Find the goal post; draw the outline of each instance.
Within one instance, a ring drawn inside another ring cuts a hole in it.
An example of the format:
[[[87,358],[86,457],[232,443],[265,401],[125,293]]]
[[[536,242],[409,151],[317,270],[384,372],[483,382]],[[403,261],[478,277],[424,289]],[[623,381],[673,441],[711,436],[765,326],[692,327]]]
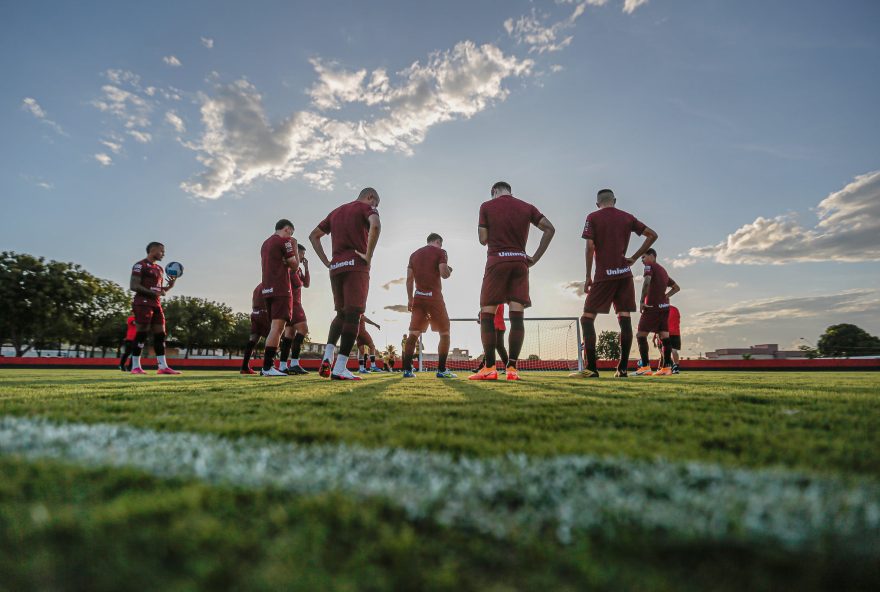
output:
[[[568,371],[583,370],[582,339],[579,317],[524,317],[525,337],[517,365],[517,369],[526,371],[561,370]],[[453,370],[474,370],[482,358],[483,351],[479,324],[475,317],[450,318],[450,350],[446,366]],[[429,371],[437,369],[437,334],[430,331],[422,334],[417,358],[419,367]],[[504,334],[504,348],[509,352],[510,319],[505,318],[507,329]],[[501,358],[496,352],[496,364],[501,368]]]

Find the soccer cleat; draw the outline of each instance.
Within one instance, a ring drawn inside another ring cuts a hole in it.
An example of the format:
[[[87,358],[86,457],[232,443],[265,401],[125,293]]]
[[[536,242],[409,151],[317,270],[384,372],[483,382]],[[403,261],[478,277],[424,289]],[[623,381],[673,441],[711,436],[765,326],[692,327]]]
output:
[[[242,368],[240,371],[240,374],[245,375],[255,375],[258,373],[249,367],[246,368]]]
[[[260,373],[261,376],[268,376],[272,377],[281,376],[287,376],[287,374],[281,371],[274,367],[272,367],[268,370],[261,370]]]
[[[164,375],[179,375],[182,373],[179,371],[177,371],[169,367],[164,367],[166,368],[161,368],[157,370],[157,374]]]
[[[289,367],[287,371],[288,375],[306,375],[311,373],[298,365],[294,365]]]
[[[450,379],[457,378],[457,375],[449,370],[450,369],[446,369],[446,370],[437,372],[436,375],[437,378],[446,379]]]
[[[518,374],[518,370],[514,367],[508,367],[505,372],[507,381],[517,381],[522,380]]]
[[[568,375],[569,378],[581,378],[585,379],[594,378],[599,378],[599,374],[597,370],[585,369],[585,370],[573,372]]]
[[[614,376],[617,378],[627,378],[628,376],[628,371],[624,369],[625,370],[622,370],[618,368],[616,371]]]
[[[130,371],[127,367],[123,365],[119,365],[119,369],[123,372],[127,372]]]
[[[669,376],[673,374],[672,369],[668,367],[664,367],[657,370],[657,371],[653,373],[653,376]]]
[[[362,378],[353,374],[346,368],[340,374],[333,373],[332,372],[330,376],[331,380],[344,380],[361,381]]]
[[[642,366],[640,362],[635,373],[636,376],[652,375],[653,373],[651,369],[650,364]]]
[[[130,373],[132,374],[139,375],[143,375],[147,374],[143,369],[138,367],[139,368],[133,368]]]
[[[484,367],[474,374],[468,377],[469,380],[498,380],[498,372],[493,368],[486,368]]]
[[[415,378],[415,373],[410,370],[405,370],[402,377],[405,378]]]
[[[359,374],[369,374],[370,372],[370,370],[366,368],[360,368],[358,371]]]
[[[672,374],[675,375],[676,375],[680,373],[680,370],[678,364],[673,364],[672,367]]]
[[[331,376],[331,364],[329,360],[324,359],[321,363],[318,373],[320,377],[327,378]]]

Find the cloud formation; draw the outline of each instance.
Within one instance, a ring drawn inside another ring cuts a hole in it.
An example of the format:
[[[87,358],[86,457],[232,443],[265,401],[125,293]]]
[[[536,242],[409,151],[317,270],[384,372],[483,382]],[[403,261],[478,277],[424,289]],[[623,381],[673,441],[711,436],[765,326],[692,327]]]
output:
[[[112,164],[112,158],[108,154],[104,153],[95,153],[94,158],[103,166],[108,166]]]
[[[21,108],[43,123],[47,125],[60,135],[67,135],[59,124],[48,118],[47,114],[45,111],[33,97],[24,97]]]
[[[504,83],[507,79],[530,75],[533,61],[504,54],[497,46],[464,41],[449,50],[432,54],[425,63],[416,62],[396,75],[393,81],[383,70],[350,72],[339,70],[318,60],[313,61],[319,79],[309,92],[316,110],[296,112],[277,124],[270,122],[256,87],[244,79],[216,86],[214,96],[203,96],[201,110],[204,132],[199,141],[187,145],[199,153],[197,158],[206,168],[200,176],[181,185],[184,190],[205,198],[217,198],[228,192],[243,188],[258,178],[286,179],[295,175],[322,189],[332,189],[335,172],[341,165],[343,156],[368,152],[396,151],[406,153],[424,140],[429,129],[437,124],[457,119],[467,119],[508,96]],[[335,119],[320,112],[337,108],[348,103],[362,103],[368,106],[379,106],[377,116],[356,120]]]
[[[172,67],[178,67],[183,66],[181,62],[177,57],[172,55],[162,57],[164,63]]]
[[[400,313],[408,313],[409,311],[407,305],[388,305],[383,308],[387,310]]]
[[[647,4],[648,0],[625,0],[624,4],[623,11],[628,14],[632,14],[636,9],[643,5]]]
[[[584,297],[586,294],[584,287],[585,287],[585,281],[569,281],[571,282],[566,282],[560,285],[560,287],[563,291],[567,293],[571,293],[579,297]]]
[[[380,286],[385,290],[390,290],[391,287],[395,285],[403,285],[406,281],[406,277],[401,277],[389,281],[385,283]]]
[[[674,260],[673,266],[682,267],[704,259],[726,264],[776,264],[831,261],[850,262],[873,261],[880,258],[880,170],[857,177],[842,189],[827,196],[817,206],[818,223],[812,228],[804,228],[793,215],[782,215],[772,218],[759,217],[754,222],[744,225],[718,244],[693,248],[688,251],[688,256]]]
[[[504,23],[505,31],[519,44],[523,44],[529,47],[529,53],[537,52],[539,54],[560,51],[569,45],[573,39],[573,35],[562,36],[562,32],[574,27],[576,21],[586,10],[587,2],[576,3],[574,10],[568,18],[549,25],[544,24],[545,19],[538,15],[537,11],[533,8],[530,14],[522,16],[517,19],[509,18]],[[590,4],[604,4],[604,2],[594,2]]]
[[[185,125],[182,119],[173,111],[168,111],[165,115],[165,119],[166,123],[170,124],[178,133],[185,133],[186,129]]]
[[[200,37],[201,44],[206,48],[208,49],[212,49],[214,45],[214,40],[211,38],[204,37]]]

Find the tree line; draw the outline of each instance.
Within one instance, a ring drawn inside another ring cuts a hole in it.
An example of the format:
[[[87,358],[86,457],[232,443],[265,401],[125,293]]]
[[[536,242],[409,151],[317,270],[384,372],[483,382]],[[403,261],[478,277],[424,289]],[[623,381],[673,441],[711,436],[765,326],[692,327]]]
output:
[[[131,313],[131,292],[114,282],[94,276],[77,264],[51,260],[27,254],[3,251],[0,255],[0,345],[10,344],[18,357],[33,350],[60,349],[64,346],[80,354],[106,356],[109,350],[117,353],[126,333],[126,319]],[[186,349],[186,356],[199,351],[220,350],[231,356],[247,342],[250,331],[250,322],[248,313],[236,313],[226,304],[196,297],[176,296],[163,301],[169,345]]]

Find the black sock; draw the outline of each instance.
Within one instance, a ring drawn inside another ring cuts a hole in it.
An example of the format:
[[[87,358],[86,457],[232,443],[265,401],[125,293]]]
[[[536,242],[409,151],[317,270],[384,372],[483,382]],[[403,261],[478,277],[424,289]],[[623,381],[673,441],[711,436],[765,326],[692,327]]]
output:
[[[588,370],[597,371],[596,340],[596,336],[594,324],[594,319],[586,317],[581,317],[581,325],[584,338],[584,348],[586,359],[586,366]]]
[[[663,351],[664,367],[672,367],[672,354],[671,341],[668,337],[661,340],[663,347]]]
[[[496,346],[495,348],[499,358],[501,361],[503,366],[506,368],[509,362],[509,358],[507,350],[505,346],[505,330],[496,330]]]
[[[649,346],[647,336],[641,337],[637,336],[637,340],[641,363],[641,366],[650,366],[649,355]]]
[[[126,363],[128,359],[132,354],[134,343],[133,341],[126,340],[124,345],[124,349],[120,359],[120,367],[125,367]]]
[[[618,318],[620,329],[620,357],[618,365],[618,370],[623,371],[627,371],[633,336],[631,319],[628,315],[627,317],[619,316]]]
[[[346,313],[343,320],[339,350],[338,354],[348,358],[357,338],[360,314],[356,313]]]
[[[148,332],[142,332],[138,331],[136,335],[135,340],[132,351],[132,355],[136,357],[141,356],[143,350],[148,336]]]
[[[450,343],[450,336],[441,334],[438,347],[438,372],[444,372],[446,369],[448,354]]]
[[[301,349],[301,347],[305,337],[305,335],[301,333],[297,333],[293,339],[292,344],[291,358],[299,360]]]
[[[289,358],[290,351],[292,342],[292,339],[287,337],[282,336],[280,343],[280,360],[285,363]]]
[[[369,357],[368,354],[364,353],[362,359],[362,365],[364,368],[368,368],[368,361]]]
[[[343,330],[344,320],[344,316],[341,311],[337,311],[336,315],[332,321],[329,330],[327,343],[335,345],[340,339]]]
[[[370,354],[370,360],[371,366],[375,366],[375,359],[376,359],[375,355]]]
[[[248,369],[251,356],[257,341],[249,340],[246,345],[244,349],[244,355],[242,363],[241,369],[244,370]]]
[[[524,315],[523,311],[510,311],[509,315],[511,328],[510,327],[509,341],[510,347],[508,364],[505,365],[515,368],[520,355],[525,336],[523,319]]]
[[[265,348],[264,355],[263,370],[266,371],[270,370],[274,365],[274,361],[275,355],[277,351],[277,347],[266,346]]]
[[[484,358],[486,368],[495,368],[496,332],[494,326],[494,313],[490,313],[482,312],[480,316],[481,326],[481,339],[484,350],[485,358]]]
[[[403,369],[406,371],[412,371],[413,367],[413,359],[415,348],[418,338],[412,334],[407,337],[405,344],[403,355]]]

